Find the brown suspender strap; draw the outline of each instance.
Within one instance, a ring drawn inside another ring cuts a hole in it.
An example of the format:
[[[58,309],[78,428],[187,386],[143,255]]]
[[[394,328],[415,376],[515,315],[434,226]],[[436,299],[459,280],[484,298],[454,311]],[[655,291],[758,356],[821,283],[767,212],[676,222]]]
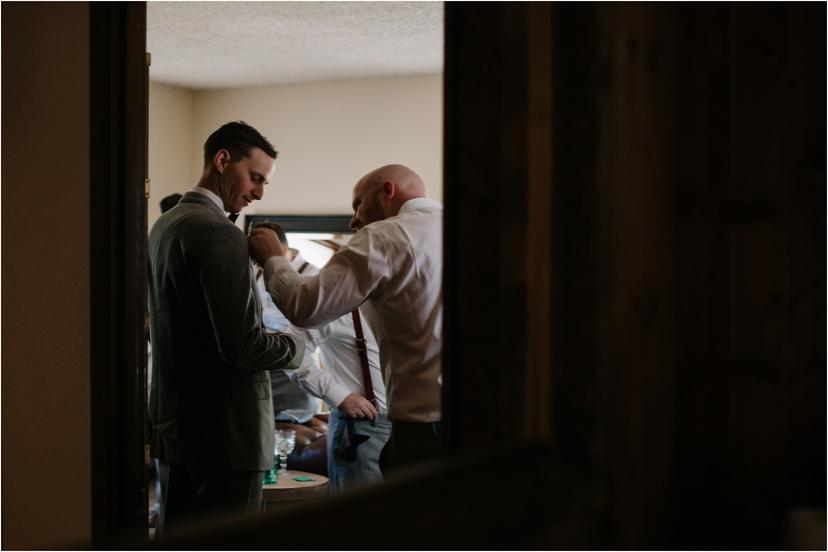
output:
[[[300,267],[298,270],[298,274],[302,274],[309,264],[308,262],[304,262]]]
[[[366,399],[372,403],[376,408],[377,406],[373,390],[372,382],[369,370],[369,364],[367,354],[367,344],[363,332],[360,314],[357,308],[351,312],[355,330],[357,350],[359,354],[361,364],[365,393]]]

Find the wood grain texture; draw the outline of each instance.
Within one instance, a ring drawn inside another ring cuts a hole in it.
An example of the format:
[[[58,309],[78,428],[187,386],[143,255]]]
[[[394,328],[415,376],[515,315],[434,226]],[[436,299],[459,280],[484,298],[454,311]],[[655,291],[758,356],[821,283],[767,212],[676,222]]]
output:
[[[145,181],[147,177],[148,68],[146,64],[146,7],[143,1],[120,5],[101,3],[90,6],[90,102],[92,106],[89,123],[90,133],[91,290],[91,338],[94,345],[91,365],[92,407],[92,542],[94,547],[107,547],[123,538],[147,534],[148,503],[147,482],[148,465],[144,447],[149,441],[146,412],[147,310],[146,212]]]

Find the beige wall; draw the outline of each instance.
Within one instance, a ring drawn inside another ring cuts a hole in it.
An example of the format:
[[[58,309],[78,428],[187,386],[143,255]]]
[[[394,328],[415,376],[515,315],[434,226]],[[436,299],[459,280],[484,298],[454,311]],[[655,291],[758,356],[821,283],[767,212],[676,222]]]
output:
[[[227,121],[244,120],[257,128],[274,144],[279,153],[274,177],[262,200],[247,208],[247,214],[346,214],[350,213],[351,189],[357,179],[372,169],[387,163],[404,163],[424,177],[430,197],[442,200],[442,75],[357,80],[192,92],[192,116],[186,106],[189,91],[153,84],[150,93],[150,173],[153,185],[149,219],[151,225],[156,216],[158,200],[169,193],[184,191],[196,183],[201,169],[202,145],[208,134]],[[181,171],[162,166],[162,148],[167,148],[163,163],[175,163],[176,157],[189,160],[187,178],[178,183]],[[189,116],[192,121],[189,144],[179,142],[180,132]]]
[[[52,548],[88,542],[91,534],[91,498],[89,192],[89,12],[88,3],[2,3],[2,330],[2,548]]]
[[[192,161],[191,140],[193,121],[193,92],[187,89],[151,82],[149,94],[149,153],[148,157],[149,173],[151,180],[151,193],[148,202],[148,219],[150,226],[160,214],[159,201],[171,193],[181,193],[195,184],[195,177],[191,172]]]

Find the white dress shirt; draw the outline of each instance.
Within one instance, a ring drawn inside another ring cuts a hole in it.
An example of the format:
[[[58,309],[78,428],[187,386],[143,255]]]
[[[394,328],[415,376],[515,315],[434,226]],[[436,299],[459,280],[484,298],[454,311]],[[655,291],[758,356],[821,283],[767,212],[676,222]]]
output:
[[[278,420],[291,420],[297,423],[304,423],[319,411],[319,396],[311,394],[297,383],[292,376],[294,371],[276,371],[271,372],[271,387],[273,392],[274,412]],[[290,334],[299,340],[304,342],[306,354],[303,358],[300,368],[305,370],[318,369],[315,358],[312,353],[317,349],[312,341],[305,336],[291,333],[293,327],[290,323],[278,309],[265,289],[263,278],[260,273],[256,279],[256,283],[262,311],[262,323],[267,331],[271,333],[277,332]]]
[[[300,368],[288,373],[291,380],[311,394],[323,400],[332,407],[338,407],[349,394],[356,393],[365,396],[361,363],[356,346],[356,337],[351,312],[319,328],[305,329],[291,325],[282,330],[305,342],[306,348],[305,358]],[[375,336],[368,322],[362,317],[362,327],[366,344],[369,369],[374,394],[380,413],[387,414],[386,395],[379,363],[379,351]],[[290,265],[297,272],[306,262],[297,251]],[[310,276],[318,274],[319,268],[308,263],[301,274]],[[322,369],[318,367],[309,353],[318,350],[320,354]]]
[[[266,286],[277,306],[294,325],[305,327],[323,326],[360,306],[379,339],[380,362],[387,392],[389,419],[403,421],[432,422],[441,420],[442,254],[442,204],[426,198],[407,200],[396,216],[364,226],[315,276],[300,276],[285,257],[274,256],[265,263],[264,272]]]

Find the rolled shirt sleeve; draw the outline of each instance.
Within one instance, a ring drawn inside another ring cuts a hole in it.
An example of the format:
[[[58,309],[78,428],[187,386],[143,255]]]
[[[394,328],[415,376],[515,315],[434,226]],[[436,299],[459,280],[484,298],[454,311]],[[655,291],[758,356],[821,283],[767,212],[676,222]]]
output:
[[[314,276],[302,276],[293,269],[287,258],[278,256],[270,257],[263,268],[266,287],[278,309],[295,325],[307,328],[320,327],[348,313],[362,304],[386,278],[388,267],[381,249],[381,240],[375,240],[367,226],[355,234],[347,245],[334,254],[326,265]]]
[[[289,378],[310,394],[325,401],[328,405],[335,408],[339,406],[350,393],[347,387],[339,383],[329,371],[320,368],[313,359],[312,353],[318,349],[320,337],[316,331],[294,327],[290,328],[290,333],[299,341],[305,343],[305,357],[301,365],[298,369],[286,372]]]

